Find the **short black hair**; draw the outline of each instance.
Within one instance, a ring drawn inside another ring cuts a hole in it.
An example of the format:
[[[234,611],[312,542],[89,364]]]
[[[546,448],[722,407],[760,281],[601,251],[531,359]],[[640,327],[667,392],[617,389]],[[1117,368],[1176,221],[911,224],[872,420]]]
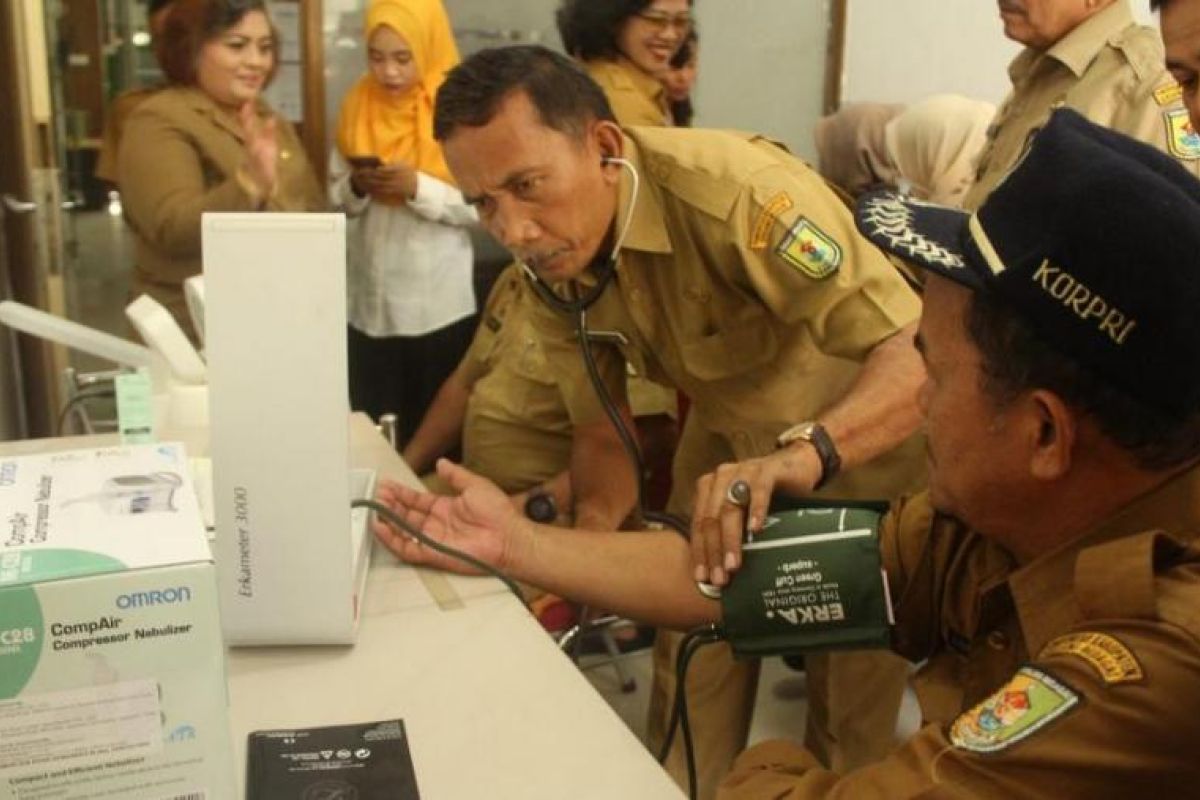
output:
[[[1150,11],[1157,11],[1167,0],[1150,0]]]
[[[1103,435],[1131,455],[1141,469],[1158,471],[1182,466],[1200,458],[1200,408],[1183,418],[1178,418],[1133,399],[1080,363],[1061,354],[1036,333],[1030,324],[1004,300],[994,295],[973,292],[965,319],[968,336],[980,352],[984,392],[995,403],[1002,406],[1025,391],[1041,388],[1052,392],[1081,414],[1093,420]]]
[[[575,61],[541,46],[523,45],[481,50],[451,69],[437,94],[434,116],[434,137],[443,142],[460,126],[480,127],[491,121],[503,100],[518,90],[524,92],[537,110],[542,123],[552,129],[581,139],[592,121],[601,120],[616,121],[611,108],[601,88]]]
[[[585,60],[604,58],[616,58],[620,53],[617,42],[620,29],[628,18],[642,11],[650,5],[651,0],[564,0],[556,13],[555,19],[565,51],[572,56]]]

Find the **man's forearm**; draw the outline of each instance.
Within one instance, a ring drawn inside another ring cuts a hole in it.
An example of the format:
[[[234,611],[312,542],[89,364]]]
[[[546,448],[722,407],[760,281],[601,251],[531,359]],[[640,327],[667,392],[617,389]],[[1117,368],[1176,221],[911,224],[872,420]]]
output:
[[[818,416],[837,448],[843,471],[859,466],[895,448],[920,427],[918,393],[925,378],[925,370],[912,341],[917,327],[915,321],[876,346],[866,360],[856,381],[842,398]],[[804,493],[809,487],[789,487],[784,481],[783,487]],[[793,445],[793,447],[809,449],[807,445]]]
[[[459,370],[455,370],[439,389],[414,435],[404,447],[402,455],[407,464],[419,475],[431,470],[436,459],[448,452],[460,438],[469,399],[470,389]]]
[[[637,486],[634,468],[626,451],[608,419],[576,427],[571,457],[570,484],[574,493],[575,527],[591,530],[615,530],[634,507],[637,497]],[[631,416],[626,407],[621,410],[630,430],[634,430]]]
[[[691,569],[687,542],[675,533],[662,531],[604,532],[543,526],[529,522],[529,532],[513,550],[506,571],[514,577],[591,607],[604,609],[640,622],[684,630],[720,620],[720,604],[701,595],[690,575]]]

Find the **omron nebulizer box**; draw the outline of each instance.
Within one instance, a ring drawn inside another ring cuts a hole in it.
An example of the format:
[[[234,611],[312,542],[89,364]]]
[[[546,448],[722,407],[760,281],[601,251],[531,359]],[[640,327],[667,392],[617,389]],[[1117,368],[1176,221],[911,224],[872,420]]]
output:
[[[235,796],[224,660],[213,564],[182,446],[149,444],[0,459],[0,800],[89,800],[99,798],[216,800]]]

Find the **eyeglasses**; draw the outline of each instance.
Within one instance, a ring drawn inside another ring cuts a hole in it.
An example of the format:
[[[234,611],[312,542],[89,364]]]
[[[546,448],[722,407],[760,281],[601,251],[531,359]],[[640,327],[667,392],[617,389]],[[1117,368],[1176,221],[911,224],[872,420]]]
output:
[[[660,32],[664,32],[670,28],[674,28],[685,34],[690,30],[693,24],[693,18],[690,13],[672,14],[664,12],[648,11],[636,12],[636,15]]]

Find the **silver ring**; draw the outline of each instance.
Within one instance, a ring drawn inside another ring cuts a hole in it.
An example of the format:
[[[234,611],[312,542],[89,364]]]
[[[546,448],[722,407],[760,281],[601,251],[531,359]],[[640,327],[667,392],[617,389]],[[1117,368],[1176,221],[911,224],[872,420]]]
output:
[[[739,479],[730,483],[727,489],[725,496],[726,502],[739,507],[748,507],[751,493],[749,484],[744,480]]]

